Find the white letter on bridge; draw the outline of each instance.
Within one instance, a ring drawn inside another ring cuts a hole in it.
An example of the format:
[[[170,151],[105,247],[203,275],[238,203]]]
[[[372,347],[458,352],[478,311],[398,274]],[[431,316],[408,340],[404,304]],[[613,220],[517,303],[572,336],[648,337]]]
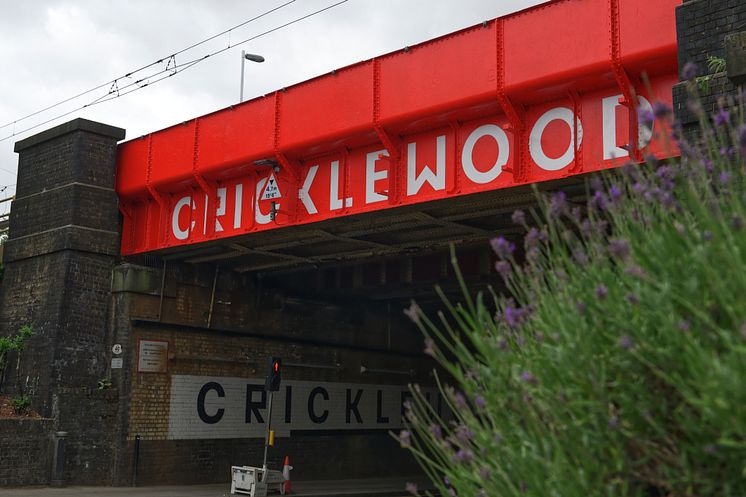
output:
[[[619,100],[624,96],[620,94],[602,99],[603,147],[603,159],[607,160],[629,156],[629,152],[626,150],[617,146],[617,139],[616,116],[617,108],[621,106]],[[652,130],[640,124],[638,127],[638,145],[640,150],[649,144],[652,137]],[[652,107],[649,101],[641,95],[638,99],[639,110],[647,110],[652,112]]]
[[[442,135],[437,137],[436,142],[436,167],[435,172],[425,164],[419,176],[416,176],[416,143],[408,143],[407,176],[407,196],[417,194],[425,182],[429,183],[436,191],[445,189],[445,168],[446,136]]]
[[[565,106],[551,109],[545,113],[538,119],[530,133],[529,140],[529,148],[531,156],[535,163],[541,168],[547,171],[556,171],[562,169],[567,166],[573,161],[575,154],[575,133],[573,121],[573,111]],[[544,131],[548,124],[555,120],[560,120],[565,122],[571,130],[570,144],[565,152],[562,156],[553,159],[547,156],[544,151],[541,142]],[[580,120],[576,118],[578,139],[578,148],[582,142],[583,131]]]
[[[468,137],[463,147],[462,154],[462,167],[467,177],[474,183],[483,184],[491,182],[501,174],[503,166],[507,163],[509,155],[509,144],[508,137],[502,129],[494,124],[485,124],[475,129]],[[478,140],[485,136],[490,136],[496,141],[498,148],[498,156],[493,166],[488,171],[482,172],[475,167],[473,160],[473,150]]]
[[[337,210],[342,208],[343,206],[342,200],[339,195],[339,161],[331,161],[330,170],[330,210]],[[353,201],[352,197],[347,197],[345,200],[345,207],[350,207],[353,205]]]
[[[376,181],[382,180],[387,178],[388,172],[387,170],[377,171],[375,169],[376,162],[380,156],[388,156],[388,153],[386,149],[368,153],[366,159],[366,204],[369,204],[382,201],[388,199],[387,195],[376,192],[375,187]]]
[[[309,194],[309,191],[311,187],[319,166],[315,165],[309,168],[308,172],[303,185],[299,192],[299,198],[303,204],[309,214],[316,214],[318,211]]]
[[[175,238],[179,240],[183,240],[187,239],[190,233],[195,228],[195,221],[192,219],[190,227],[185,230],[181,230],[179,226],[179,217],[181,209],[190,205],[193,211],[196,207],[192,201],[191,196],[184,196],[175,205],[172,215],[172,231]]]

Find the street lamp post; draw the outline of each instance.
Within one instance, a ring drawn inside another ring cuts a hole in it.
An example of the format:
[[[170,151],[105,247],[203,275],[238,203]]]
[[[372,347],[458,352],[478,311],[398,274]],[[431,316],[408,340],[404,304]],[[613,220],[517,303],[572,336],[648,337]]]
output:
[[[259,63],[264,62],[265,58],[260,55],[252,54],[248,54],[242,50],[241,55],[241,68],[240,91],[240,102],[243,102],[244,84],[244,75],[245,61],[247,60]]]

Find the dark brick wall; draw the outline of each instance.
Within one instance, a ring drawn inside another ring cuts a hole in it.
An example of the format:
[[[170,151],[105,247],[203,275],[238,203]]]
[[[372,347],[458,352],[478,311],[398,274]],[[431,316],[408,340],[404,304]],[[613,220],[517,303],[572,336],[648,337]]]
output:
[[[53,443],[52,439],[53,419],[0,419],[0,486],[46,485],[49,481],[52,459]]]
[[[222,271],[218,278],[211,328],[207,327],[211,292],[215,268],[168,263],[162,312],[159,317],[161,270],[130,265],[118,266],[114,277],[116,314],[115,341],[124,344],[125,369],[112,371],[112,380],[126,395],[127,437],[120,439],[116,483],[127,484],[132,480],[135,435],[141,436],[138,484],[227,482],[231,465],[260,464],[264,440],[256,438],[168,440],[171,375],[187,375],[244,378],[262,377],[266,356],[279,354],[287,363],[340,366],[328,369],[287,366],[283,378],[291,380],[379,384],[433,383],[430,374],[433,364],[422,353],[422,338],[399,309],[394,315],[386,315],[385,306],[366,304],[363,312],[353,307],[325,307],[316,303],[286,305],[287,296],[276,290],[259,290],[249,276]],[[351,478],[419,474],[419,469],[407,451],[402,451],[386,430],[354,432],[306,432],[276,439],[277,446],[270,453],[270,467],[280,467],[284,454],[292,456],[295,477],[301,479]],[[168,374],[137,373],[137,347],[140,339],[169,341]],[[361,372],[360,365],[403,372],[413,370],[414,376]],[[385,331],[390,327],[391,344]]]
[[[66,477],[72,483],[109,483],[112,474],[113,440],[117,431],[118,389],[97,391],[97,382],[108,375],[110,340],[109,325],[111,271],[118,253],[120,224],[114,188],[116,144],[124,135],[124,130],[81,119],[77,119],[16,143],[16,150],[19,154],[17,197],[12,206],[9,236],[4,252],[5,274],[0,292],[0,334],[13,335],[21,325],[30,324],[35,332],[22,356],[19,371],[9,370],[5,389],[10,392],[24,391],[32,396],[32,407],[45,416],[53,418],[53,430],[69,432]]]
[[[746,2],[739,0],[688,0],[678,7],[676,13],[679,67],[681,71],[687,62],[694,62],[698,68],[698,76],[708,75],[707,56],[713,56],[723,58],[725,54],[724,43],[725,34],[746,30]],[[707,114],[712,114],[718,108],[718,99],[724,96],[736,97],[737,89],[727,78],[727,73],[711,74],[705,89],[697,89],[703,109]],[[680,83],[674,87],[673,94],[674,107],[678,118],[685,126],[696,127],[697,117],[690,112],[686,104],[688,97],[686,83]]]
[[[119,398],[117,389],[99,390],[95,386],[81,388],[61,387],[56,394],[58,408],[55,413],[57,430],[67,431],[64,479],[70,483],[93,485],[111,485],[114,477],[114,466],[116,445],[115,440],[118,433],[117,414]]]

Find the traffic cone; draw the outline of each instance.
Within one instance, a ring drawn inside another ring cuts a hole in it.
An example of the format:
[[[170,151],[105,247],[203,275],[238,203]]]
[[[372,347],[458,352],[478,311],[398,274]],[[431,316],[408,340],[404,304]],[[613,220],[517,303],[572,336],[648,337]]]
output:
[[[294,468],[290,465],[289,456],[286,455],[284,459],[283,469],[282,472],[284,481],[283,486],[283,494],[285,495],[290,494],[292,490],[290,476],[290,471]]]

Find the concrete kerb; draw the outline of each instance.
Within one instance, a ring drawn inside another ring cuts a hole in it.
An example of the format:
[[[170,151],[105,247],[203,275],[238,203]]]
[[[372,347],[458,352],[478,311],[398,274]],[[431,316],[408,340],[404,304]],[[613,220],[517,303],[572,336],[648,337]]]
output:
[[[230,497],[230,483],[178,486],[118,487],[95,487],[73,486],[63,488],[41,487],[29,487],[0,489],[0,497],[192,497]],[[404,488],[407,481],[415,481],[422,490],[431,486],[420,478],[372,479],[321,481],[294,482],[294,491],[291,495],[297,497],[403,497],[408,495]]]

